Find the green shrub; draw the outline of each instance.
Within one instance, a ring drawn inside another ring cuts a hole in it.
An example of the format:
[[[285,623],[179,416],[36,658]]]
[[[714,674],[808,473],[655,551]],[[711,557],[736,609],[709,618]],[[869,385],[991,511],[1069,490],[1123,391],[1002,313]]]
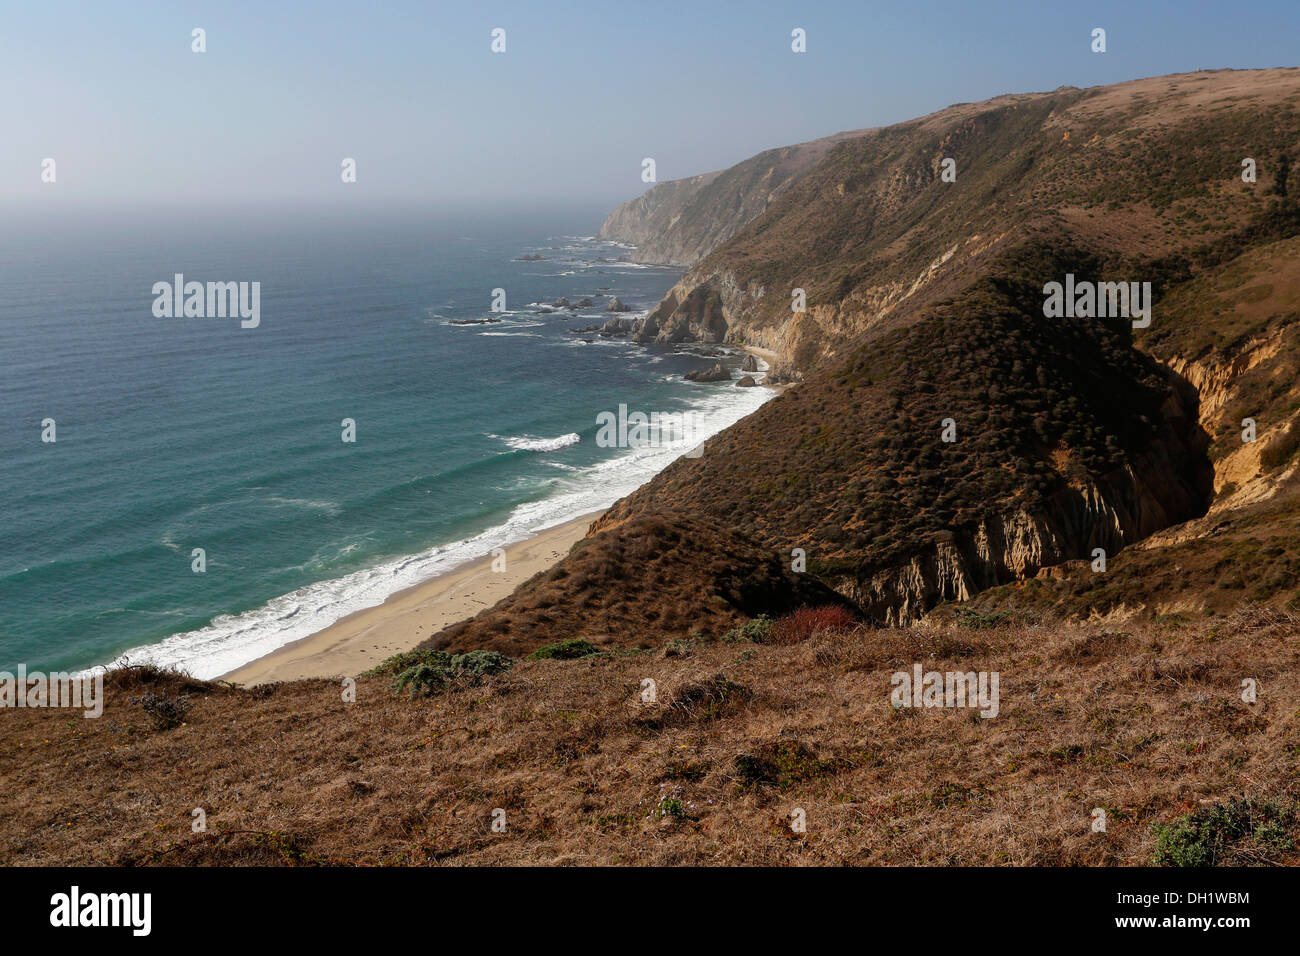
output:
[[[566,660],[575,659],[600,653],[598,649],[588,641],[575,638],[547,644],[537,649],[529,655],[529,659],[543,659]]]
[[[739,626],[731,629],[725,633],[722,639],[724,643],[742,643],[746,642],[765,643],[773,625],[773,620],[765,615],[760,615]]]
[[[376,676],[387,673],[401,672],[421,664],[444,665],[450,660],[450,655],[443,651],[424,649],[417,649],[406,652],[402,652],[387,658],[370,670],[363,672],[361,676]]]
[[[475,650],[462,654],[452,655],[444,651],[419,651],[415,662],[399,671],[393,679],[393,689],[399,692],[405,690],[412,696],[419,694],[429,696],[453,682],[469,685],[477,684],[485,677],[507,670],[513,665],[513,660],[494,650]]]
[[[413,697],[418,694],[428,696],[445,686],[450,680],[452,675],[448,668],[432,663],[420,663],[399,672],[393,680],[393,689],[399,692],[405,690]]]
[[[1281,803],[1234,797],[1226,803],[1217,804],[1183,816],[1168,824],[1153,825],[1156,843],[1152,864],[1182,867],[1221,866],[1233,853],[1240,853],[1249,860],[1267,861],[1271,855],[1289,850],[1292,846],[1289,830],[1294,820],[1294,809]]]
[[[1011,624],[1013,615],[1011,611],[998,610],[987,613],[981,613],[970,608],[959,607],[954,611],[955,622],[964,627],[975,630],[983,630],[996,628],[1004,624]]]
[[[785,789],[797,783],[845,769],[847,764],[840,760],[822,760],[807,746],[797,741],[780,741],[762,744],[751,753],[741,753],[734,758],[735,772],[742,785],[754,786],[765,785]]]
[[[471,675],[476,678],[480,678],[502,672],[511,668],[514,662],[511,658],[499,652],[492,650],[476,650],[453,656],[451,660],[451,668],[459,673]]]

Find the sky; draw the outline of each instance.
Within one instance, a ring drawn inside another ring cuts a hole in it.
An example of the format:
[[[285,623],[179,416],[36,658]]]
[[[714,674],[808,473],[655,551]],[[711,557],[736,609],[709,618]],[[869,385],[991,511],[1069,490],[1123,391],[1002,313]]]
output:
[[[727,167],[762,150],[852,129],[894,124],[962,101],[1201,69],[1300,66],[1300,0],[1179,0],[989,0],[730,2],[655,0],[487,2],[199,2],[135,0],[126,4],[0,1],[0,202],[213,204],[270,201],[419,203],[620,202],[643,193],[642,159],[654,158],[659,181]],[[1092,30],[1106,29],[1107,52],[1091,52]],[[356,161],[356,183],[341,183],[343,159]],[[793,29],[806,31],[806,53],[791,52]],[[206,31],[206,53],[191,51],[195,27]],[[41,182],[42,161],[55,159],[55,183]],[[490,50],[495,28],[505,30],[505,53]]]

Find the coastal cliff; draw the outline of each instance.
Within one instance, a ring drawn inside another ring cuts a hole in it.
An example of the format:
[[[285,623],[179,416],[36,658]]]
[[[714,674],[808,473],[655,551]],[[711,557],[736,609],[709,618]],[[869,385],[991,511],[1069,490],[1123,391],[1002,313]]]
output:
[[[775,353],[770,380],[793,385],[706,444],[700,457],[679,459],[594,522],[588,538],[604,540],[604,578],[642,580],[645,569],[610,544],[645,520],[698,521],[699,547],[743,574],[761,552],[826,585],[874,624],[905,625],[936,613],[1033,610],[1077,617],[1213,607],[1231,600],[1288,601],[1300,566],[1300,495],[1294,494],[1300,435],[1300,209],[1287,189],[1288,158],[1300,148],[1300,70],[1206,72],[962,104],[907,123],[821,142],[821,158],[807,169],[790,168],[774,189],[768,153],[728,171],[658,188],[615,213],[606,226],[665,261],[699,261],[631,331],[643,343],[713,342],[763,347]],[[1145,297],[1144,314],[1047,315],[1044,288],[1066,278],[1096,288],[1123,283]],[[548,603],[588,600],[576,588],[575,557],[560,564]],[[707,560],[676,571],[672,588],[712,594]],[[515,611],[502,605],[479,616],[475,632],[496,633]],[[1263,160],[1254,183],[1239,175],[1241,143]],[[1229,542],[1240,570],[1224,575],[1217,553]],[[1261,522],[1280,522],[1283,531],[1260,543]],[[628,599],[652,614],[655,590]],[[1258,435],[1242,438],[1247,418]]]
[[[1111,86],[999,97],[982,103],[956,105],[917,120],[839,138],[818,164],[775,191],[738,192],[732,203],[764,208],[722,244],[700,222],[712,222],[718,207],[701,189],[672,212],[670,230],[655,233],[662,220],[645,220],[649,261],[661,261],[664,241],[679,250],[709,250],[634,330],[639,342],[699,341],[757,345],[777,352],[773,380],[796,381],[873,327],[903,321],[916,308],[959,289],[989,258],[1034,229],[1114,253],[1139,251],[1154,258],[1192,247],[1203,234],[1202,222],[1227,232],[1260,210],[1274,171],[1266,168],[1257,189],[1247,188],[1220,153],[1234,143],[1249,143],[1259,155],[1284,153],[1292,137],[1296,70],[1206,72],[1140,80]],[[759,156],[730,171],[754,173]],[[806,298],[805,311],[794,311],[796,289]],[[670,261],[690,266],[692,255],[677,255]],[[714,191],[727,174],[712,179]],[[1194,204],[1194,221],[1184,214]]]

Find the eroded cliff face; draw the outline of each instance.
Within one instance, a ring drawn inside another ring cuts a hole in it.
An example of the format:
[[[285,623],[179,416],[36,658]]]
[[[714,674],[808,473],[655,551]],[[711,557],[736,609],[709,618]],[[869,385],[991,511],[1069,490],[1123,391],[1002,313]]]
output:
[[[1192,360],[1174,356],[1168,366],[1193,390],[1199,400],[1198,415],[1200,426],[1207,435],[1220,434],[1219,449],[1210,459],[1213,471],[1211,504],[1203,517],[1155,531],[1138,545],[1147,550],[1165,548],[1213,533],[1221,533],[1242,511],[1268,502],[1293,489],[1300,466],[1293,453],[1285,456],[1274,451],[1286,448],[1291,437],[1300,432],[1300,403],[1290,400],[1300,398],[1300,385],[1294,364],[1287,361],[1287,341],[1296,335],[1297,327],[1292,324],[1249,340],[1228,356],[1218,353]],[[1290,404],[1274,401],[1270,410],[1249,397],[1251,375],[1287,384],[1279,396]],[[1252,442],[1240,438],[1244,423],[1229,415],[1229,410],[1251,409],[1256,435]]]
[[[983,591],[970,587],[975,612],[1022,611],[1113,625],[1138,616],[1222,614],[1244,602],[1280,606],[1300,602],[1300,481],[1300,314],[1294,309],[1300,287],[1300,239],[1263,240],[1175,289],[1161,304],[1152,327],[1138,343],[1168,369],[1207,444],[1203,467],[1212,469],[1208,511],[1189,520],[1172,519],[1116,553],[1104,576],[1094,572],[1085,556],[1043,566],[1035,574]],[[1246,418],[1253,425],[1254,441],[1249,440]],[[950,610],[941,607],[936,616],[946,618]]]
[[[744,280],[734,269],[699,267],[688,272],[647,315],[633,323],[633,340],[643,343],[674,344],[685,342],[723,343],[763,348],[776,354],[768,380],[776,384],[802,381],[806,370],[815,369],[834,359],[843,347],[873,329],[905,315],[954,290],[956,280],[1002,246],[1006,234],[964,236],[934,259],[911,271],[857,287],[831,303],[804,302],[802,310],[795,311],[793,289],[769,288],[756,279]]]
[[[982,591],[1036,576],[1040,571],[1074,560],[1097,561],[1097,548],[1108,558],[1164,528],[1204,510],[1198,486],[1209,481],[1209,463],[1200,464],[1191,449],[1174,449],[1179,466],[1190,467],[1191,475],[1174,472],[1175,461],[1164,457],[1160,467],[1140,473],[1129,466],[1098,481],[1071,487],[1053,496],[1046,506],[1030,512],[1021,508],[980,522],[975,528],[937,534],[931,546],[902,565],[877,570],[863,579],[848,574],[834,579],[831,586],[857,603],[869,619],[892,626],[910,625],[944,602],[965,602]]]
[[[1202,428],[1209,432],[1217,430],[1225,408],[1235,403],[1243,376],[1277,359],[1282,349],[1283,330],[1279,329],[1270,334],[1248,341],[1231,358],[1216,354],[1194,361],[1177,355],[1169,360],[1169,368],[1186,381],[1199,397],[1198,415]],[[1256,424],[1259,433],[1253,442],[1235,442],[1214,462],[1214,491],[1216,498],[1210,513],[1227,510],[1249,501],[1264,500],[1276,493],[1281,475],[1267,473],[1262,461],[1262,453],[1275,439],[1290,430],[1297,421],[1297,412],[1277,419]]]
[[[775,352],[774,381],[799,381],[874,326],[907,320],[919,307],[958,288],[980,268],[986,253],[1042,229],[1121,256],[1137,249],[1153,260],[1204,243],[1206,233],[1168,222],[1174,205],[1183,204],[1225,233],[1247,221],[1259,197],[1211,172],[1208,160],[1218,142],[1263,138],[1282,151],[1292,146],[1299,75],[1295,70],[1209,72],[1149,79],[1085,90],[1070,88],[954,106],[917,120],[840,138],[823,151],[817,162],[770,189],[772,161],[758,156],[689,193],[664,183],[665,202],[644,202],[660,211],[654,221],[622,209],[608,235],[635,233],[647,258],[691,267],[635,331],[639,342],[703,341],[755,345]],[[1150,172],[1159,155],[1181,155],[1178,171],[1155,177]],[[795,290],[802,290],[806,309],[792,309]],[[1208,103],[1233,105],[1206,112]]]

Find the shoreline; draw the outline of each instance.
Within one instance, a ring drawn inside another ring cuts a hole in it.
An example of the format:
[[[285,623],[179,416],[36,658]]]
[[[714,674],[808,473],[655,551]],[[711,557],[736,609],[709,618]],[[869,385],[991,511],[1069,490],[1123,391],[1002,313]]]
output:
[[[606,510],[602,508],[533,534],[505,547],[506,571],[492,572],[492,554],[480,556],[388,596],[382,603],[353,612],[322,629],[284,645],[218,676],[217,680],[246,685],[315,678],[340,678],[360,674],[387,658],[409,650],[447,626],[473,617],[512,593],[523,581],[557,564]],[[734,349],[759,357],[769,370],[777,354],[761,347],[733,344]],[[762,381],[759,385],[777,392],[784,387]]]
[[[321,630],[283,646],[226,673],[215,679],[249,686],[270,682],[317,678],[353,677],[395,654],[411,650],[423,640],[447,626],[472,617],[506,597],[530,577],[553,566],[567,554],[574,543],[584,537],[591,524],[605,512],[601,509],[540,531],[505,547],[505,571],[492,571],[493,555],[487,554],[388,596],[381,604],[353,612]]]

